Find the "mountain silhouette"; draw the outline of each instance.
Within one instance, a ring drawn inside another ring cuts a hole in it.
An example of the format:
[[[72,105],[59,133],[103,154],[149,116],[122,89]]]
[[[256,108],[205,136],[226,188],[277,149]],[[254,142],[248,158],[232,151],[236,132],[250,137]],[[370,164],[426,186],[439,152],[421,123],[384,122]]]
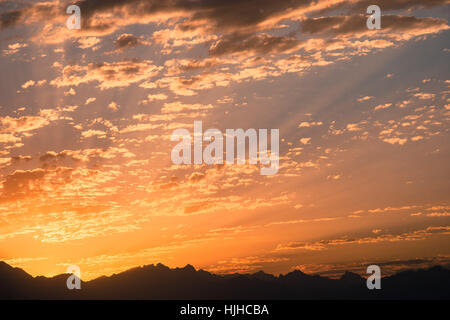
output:
[[[368,290],[365,279],[358,275],[347,271],[338,279],[332,279],[316,275],[309,275],[297,270],[278,277],[261,271],[251,274],[216,275],[203,270],[197,270],[191,265],[172,269],[161,264],[138,267],[110,276],[105,276],[86,282],[81,282],[81,290],[70,290],[66,288],[67,273],[50,278],[41,276],[33,277],[21,269],[12,267],[4,262],[0,262],[0,299],[181,299],[185,300],[198,299],[355,299],[450,299],[450,270],[437,266],[428,269],[410,270],[382,278],[381,283],[381,290]]]

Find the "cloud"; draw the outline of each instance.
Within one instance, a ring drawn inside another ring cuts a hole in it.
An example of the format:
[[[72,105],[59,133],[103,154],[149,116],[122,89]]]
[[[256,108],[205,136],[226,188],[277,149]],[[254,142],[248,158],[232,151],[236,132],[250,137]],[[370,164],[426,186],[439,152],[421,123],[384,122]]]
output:
[[[27,197],[39,195],[41,193],[46,189],[46,186],[50,184],[55,186],[61,183],[67,183],[71,178],[71,172],[74,170],[70,168],[61,167],[54,170],[39,169],[27,170],[18,170],[9,175],[6,176],[3,182],[3,191],[0,197],[0,202],[13,201]]]
[[[142,100],[138,103],[143,104],[147,104],[151,102],[156,101],[166,100],[168,98],[167,95],[160,93],[162,94],[149,94],[147,95],[147,99]]]
[[[115,102],[113,101],[106,107],[109,109],[115,112],[116,111],[118,110],[120,106]]]
[[[20,49],[27,47],[28,47],[28,44],[24,43],[13,43],[15,44],[10,44],[9,43],[8,48],[9,49],[3,50],[3,52],[5,55],[9,55],[17,53]]]
[[[3,29],[14,25],[19,21],[23,14],[23,11],[19,10],[10,10],[12,11],[5,12],[0,15],[0,29]]]
[[[96,137],[101,138],[105,138],[107,134],[106,132],[99,130],[95,130],[91,129],[86,131],[81,132],[82,137],[84,138],[88,138],[96,136]]]
[[[239,83],[250,79],[255,80],[262,80],[267,78],[270,76],[278,76],[282,73],[274,67],[261,65],[262,66],[251,67],[240,69],[233,73],[228,69],[227,72],[207,72],[189,77],[167,77],[157,80],[156,83],[159,87],[164,88],[168,87],[173,92],[178,95],[187,96],[193,96],[197,94],[197,91],[211,89],[215,87],[228,87],[233,82]]]
[[[215,58],[193,59],[171,59],[165,62],[165,65],[168,69],[168,75],[173,75],[193,71],[211,68],[215,66],[227,64],[237,64],[238,62],[233,59],[227,59],[227,60],[219,58],[213,57]]]
[[[48,151],[44,154],[39,157],[40,162],[52,163],[55,165],[61,162],[69,159],[78,162],[82,162],[86,163],[93,162],[97,162],[101,159],[106,160],[110,160],[115,159],[119,157],[127,158],[127,159],[136,157],[134,156],[136,155],[125,148],[113,147],[107,148],[91,148],[75,150],[65,150],[58,152],[52,151]]]
[[[415,136],[411,138],[411,141],[415,141],[413,142],[422,140],[425,138],[422,136]]]
[[[318,122],[301,122],[298,126],[299,128],[308,127],[321,126],[323,123],[320,121],[316,121]]]
[[[39,111],[39,115],[31,115],[19,117],[12,117],[8,116],[4,117],[0,117],[0,124],[2,125],[0,128],[0,134],[4,134],[2,136],[3,140],[9,140],[9,142],[13,142],[10,140],[18,140],[13,136],[16,134],[20,134],[27,137],[31,136],[30,132],[44,127],[48,125],[53,121],[62,120],[73,120],[69,117],[63,116],[64,113],[68,112],[72,112],[76,110],[79,106],[68,106],[64,107],[59,107],[55,109],[42,109]]]
[[[158,124],[146,123],[138,123],[140,124],[130,125],[126,126],[124,129],[120,130],[120,133],[128,133],[141,131],[145,131],[153,129],[156,129],[161,127],[162,126]]]
[[[23,116],[18,118],[8,117],[0,117],[0,122],[4,128],[2,128],[2,132],[7,131],[16,133],[20,133],[24,132],[31,131],[41,128],[49,124],[51,122],[46,117],[38,116]]]
[[[388,104],[378,105],[374,107],[374,111],[385,109],[390,107],[391,105],[392,107],[392,103],[386,103]]]
[[[302,138],[301,137],[300,142],[305,145],[310,144],[311,138],[309,137],[307,138]]]
[[[132,48],[137,46],[141,43],[136,36],[135,36],[131,34],[121,34],[114,42],[116,49],[121,50],[127,49],[128,48]]]
[[[193,183],[196,183],[204,179],[205,179],[205,174],[200,172],[195,172],[191,174],[189,178],[189,181]]]
[[[219,261],[218,263],[207,267],[206,270],[217,274],[242,273],[249,273],[253,271],[255,272],[264,268],[271,264],[288,261],[290,258],[282,257],[249,256],[241,258],[233,258]]]
[[[322,34],[325,36],[346,36],[355,38],[373,34],[373,31],[367,29],[366,23],[367,17],[364,15],[354,15],[350,16],[334,16],[315,18],[309,18],[302,20],[301,28],[303,32],[311,34]],[[395,38],[399,40],[412,38],[411,37],[429,33],[433,33],[448,29],[447,21],[439,18],[435,18],[393,15],[383,15],[382,20],[383,28],[377,31],[377,36],[382,35]]]
[[[346,129],[351,132],[352,132],[363,130],[358,126],[361,124],[357,123],[349,123],[351,124],[347,124]]]
[[[96,45],[101,42],[101,39],[97,37],[85,37],[78,39],[79,47],[79,48],[84,49],[90,48],[95,46]]]
[[[383,276],[387,276],[406,270],[413,268],[416,269],[426,269],[437,265],[448,266],[450,265],[450,259],[448,255],[438,255],[434,257],[415,258],[404,260],[406,259],[391,260],[385,261],[387,260],[358,260],[353,262],[343,263],[321,264],[305,264],[297,265],[292,269],[298,269],[308,274],[319,274],[323,276],[334,278],[340,278],[344,273],[349,271],[360,275],[364,277],[367,276],[367,267],[374,264],[382,267],[383,272]]]
[[[152,61],[148,60],[138,61],[140,60],[127,60],[115,62],[92,63],[86,66],[76,65],[69,65],[63,68],[61,76],[49,82],[56,87],[73,86],[77,86],[81,84],[92,82],[99,82],[98,87],[102,90],[118,87],[126,87],[134,83],[152,78],[158,74],[161,68],[152,64]]]
[[[35,82],[36,81],[30,80],[28,81],[21,85],[23,86],[20,86],[24,89],[28,88],[29,87],[34,86]]]
[[[360,102],[366,101],[375,98],[372,96],[363,96],[365,97],[358,98],[357,101]]]
[[[162,113],[175,113],[185,111],[195,111],[213,109],[213,105],[209,104],[208,105],[200,104],[187,104],[179,102],[174,102],[172,103],[165,103],[163,108],[161,110]]]
[[[169,28],[157,34],[155,40],[168,45],[167,39],[174,39],[173,46],[190,44],[183,41],[185,34],[191,42],[200,43],[213,40],[212,33],[220,33],[224,35],[222,45],[218,48],[226,48],[226,53],[233,48],[243,52],[236,41],[230,40],[234,33],[245,34],[251,51],[265,52],[278,51],[285,51],[296,46],[298,40],[285,36],[267,36],[267,44],[261,41],[264,37],[253,33],[278,26],[281,21],[288,19],[294,21],[324,10],[331,10],[338,8],[353,12],[365,11],[368,5],[363,1],[353,1],[349,3],[341,0],[332,0],[324,2],[316,2],[308,0],[280,0],[275,3],[271,0],[229,1],[217,1],[201,0],[197,1],[177,0],[166,2],[158,0],[127,0],[115,1],[101,0],[91,1],[84,0],[76,2],[83,14],[82,27],[79,33],[68,32],[65,28],[56,26],[62,25],[66,18],[64,7],[59,3],[39,3],[17,10],[6,12],[0,16],[0,26],[4,28],[20,23],[24,24],[42,21],[51,17],[52,21],[43,28],[40,36],[34,39],[44,39],[48,42],[60,42],[69,37],[92,36],[101,36],[112,33],[119,28],[133,24],[155,22],[166,22],[170,19],[181,21],[172,32]],[[346,17],[336,17],[326,20],[318,20],[314,18],[306,18],[303,22],[305,32],[313,33],[330,31],[345,34],[364,31],[366,15],[353,15]],[[402,32],[414,26],[418,29],[428,29],[424,33],[436,32],[431,29],[437,26],[438,22],[434,24],[425,18],[419,21],[404,16],[404,21],[400,22],[388,15],[383,15],[383,28],[396,29]],[[392,2],[384,1],[386,8],[404,8],[431,7],[447,4],[442,0],[433,0],[425,4],[397,0]],[[134,39],[124,40],[125,47],[136,44]],[[342,26],[333,28],[336,23]],[[219,54],[224,51],[216,50]]]
[[[0,143],[15,143],[21,141],[21,138],[18,137],[13,134],[7,133],[0,133]]]
[[[435,98],[435,94],[427,93],[417,93],[412,96],[416,97],[417,97],[417,98],[422,100],[433,99]]]
[[[292,10],[293,8],[306,7],[310,1],[298,0],[280,0],[275,3],[270,0],[248,1],[244,2],[238,1],[212,1],[202,0],[194,2],[182,0],[178,0],[167,2],[155,0],[146,1],[142,0],[114,1],[99,0],[94,2],[84,0],[77,3],[86,16],[88,26],[96,13],[102,13],[113,10],[118,11],[122,10],[133,16],[160,15],[179,12],[190,18],[188,23],[186,23],[186,29],[200,21],[209,21],[212,28],[226,30],[249,27],[258,25],[270,18]],[[255,8],[260,8],[260,10],[255,10]]]
[[[89,98],[85,101],[85,105],[87,105],[96,101],[96,98],[95,97],[91,97]]]
[[[406,138],[400,138],[396,137],[394,138],[387,138],[383,139],[383,141],[393,145],[396,144],[402,145],[406,143],[408,139]]]
[[[65,92],[64,93],[65,96],[69,96],[72,95],[70,96],[76,95],[76,91],[72,88],[70,88],[69,91]]]
[[[283,244],[279,244],[274,251],[299,250],[309,250],[316,251],[329,249],[334,246],[342,246],[352,244],[371,244],[385,242],[417,241],[424,240],[435,235],[446,235],[450,234],[450,226],[431,226],[424,229],[416,230],[399,234],[380,234],[383,232],[376,229],[375,236],[336,239],[326,240],[322,240],[314,242],[291,242]]]
[[[415,0],[410,0],[406,1],[402,0],[378,0],[376,4],[385,11],[390,11],[406,9],[412,10],[413,9],[426,8],[430,8],[438,6],[442,6],[448,4],[448,0],[431,0],[427,1]],[[353,12],[360,12],[365,10],[369,6],[374,3],[370,0],[360,0],[358,1],[353,1],[347,4]]]
[[[293,37],[279,36],[274,36],[267,34],[258,34],[254,35],[234,33],[224,37],[212,45],[209,49],[209,54],[212,56],[217,56],[243,52],[256,54],[279,53],[289,53],[299,48],[301,44],[301,41]]]

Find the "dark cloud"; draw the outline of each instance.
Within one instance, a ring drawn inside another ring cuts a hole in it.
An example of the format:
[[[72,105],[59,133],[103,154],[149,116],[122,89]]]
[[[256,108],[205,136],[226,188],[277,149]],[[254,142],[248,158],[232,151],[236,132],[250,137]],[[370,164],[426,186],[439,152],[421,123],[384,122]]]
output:
[[[267,34],[259,34],[253,35],[233,33],[233,34],[226,36],[210,47],[209,54],[215,56],[246,51],[251,51],[260,54],[265,54],[273,52],[279,53],[288,51],[296,48],[301,42],[296,38],[284,36],[274,36]]]
[[[219,60],[215,58],[210,58],[212,59],[206,59],[202,60],[196,59],[185,61],[181,64],[175,66],[170,69],[174,73],[180,73],[210,68],[220,64],[220,60]]]
[[[381,267],[383,277],[391,275],[405,270],[429,268],[438,265],[440,265],[448,268],[450,265],[450,260],[448,256],[439,256],[435,257],[429,257],[418,259],[401,260],[381,261],[361,261],[349,263],[344,263],[328,265],[315,265],[316,270],[311,270],[311,273],[319,274],[323,276],[339,277],[347,272],[353,272],[363,276],[367,276],[366,270],[369,265],[375,264]]]
[[[379,0],[375,1],[371,0],[363,0],[355,3],[352,7],[352,12],[365,12],[367,8],[371,5],[378,5],[382,11],[388,11],[409,9],[430,8],[438,6],[442,6],[450,3],[450,0],[400,0]]]
[[[65,15],[66,8],[62,6],[52,3],[38,3],[28,6],[23,3],[18,2],[13,4],[16,8],[8,10],[0,14],[0,29],[14,26],[22,22],[26,19],[35,20],[49,19],[49,17],[53,17],[59,15]]]
[[[117,0],[113,1],[109,0],[84,0],[77,3],[80,7],[84,15],[88,18],[96,13],[109,10],[113,10],[126,7],[126,10],[129,14],[138,16],[147,15],[155,15],[159,13],[168,13],[180,11],[190,13],[190,21],[207,20],[211,22],[211,26],[219,30],[224,30],[237,29],[255,26],[273,17],[281,15],[300,8],[305,8],[316,1],[308,0],[200,0],[195,1],[189,0]],[[375,3],[371,0],[363,0],[358,2],[346,3],[340,2],[334,5],[330,2],[330,7],[319,12],[329,11],[341,8],[353,12],[358,12],[365,15],[367,7],[373,4],[380,6],[382,11],[424,8],[429,8],[449,4],[450,0],[380,0]],[[196,27],[186,22],[183,27],[187,30]]]
[[[22,15],[22,11],[19,10],[16,10],[12,11],[6,12],[0,15],[0,28],[6,28],[16,24],[19,20]]]
[[[337,25],[343,23],[345,17],[338,16],[334,16],[332,17],[311,18],[302,20],[301,27],[302,32],[307,33],[314,33],[327,32],[333,28]]]
[[[17,163],[23,161],[28,162],[32,160],[34,158],[31,156],[27,156],[17,155],[19,156],[15,156],[11,157],[13,163]]]
[[[304,19],[301,26],[302,32],[311,34],[322,33],[329,35],[342,35],[364,33],[368,31],[366,24],[367,17],[363,15],[353,15],[351,16],[338,16],[315,18]],[[420,18],[412,16],[388,15],[383,16],[381,21],[382,29],[381,31],[398,32],[407,31],[411,29],[426,28],[436,26],[436,27],[448,24],[445,20],[437,18]]]
[[[377,5],[380,7],[382,14],[387,11],[412,10],[426,8],[431,8],[439,6],[449,5],[450,1],[448,0],[379,0],[375,1],[371,0],[363,0],[359,1],[352,2],[348,1],[340,2],[331,5],[324,9],[319,10],[315,12],[311,13],[311,16],[322,16],[331,12],[345,12],[355,14],[366,14],[367,8],[371,5]]]
[[[111,27],[106,24],[95,24],[90,20],[94,15],[109,11],[116,11],[120,14],[119,10],[123,10],[128,14],[132,16],[157,15],[163,13],[185,12],[189,16],[189,20],[183,26],[186,30],[198,27],[195,22],[202,20],[209,21],[208,26],[215,30],[226,31],[249,28],[253,27],[271,18],[285,14],[300,8],[306,8],[316,1],[310,0],[200,0],[194,1],[188,0],[82,0],[74,3],[80,7],[83,18],[83,28],[90,29],[105,30]],[[10,10],[0,15],[0,26],[4,28],[17,24],[22,16],[39,16],[43,18],[47,18],[53,15],[65,15],[66,4],[52,3],[38,3],[26,8]],[[375,3],[380,6],[382,11],[421,8],[428,8],[450,4],[449,0],[380,0]],[[328,8],[318,12],[323,12],[338,9],[343,9],[351,12],[363,14],[368,6],[374,4],[372,0],[363,0],[355,3],[343,3],[331,4]],[[195,23],[190,25],[189,21]]]
[[[201,6],[193,16],[192,20],[205,19],[213,22],[217,29],[230,29],[248,27],[257,25],[272,17],[303,7],[307,7],[312,1],[302,0],[281,0],[277,1],[269,0],[251,0],[243,1],[239,0],[219,1],[211,1],[203,0]]]
[[[58,184],[70,182],[73,169],[60,167],[55,170],[48,170],[39,168],[32,170],[18,170],[11,174],[6,176],[5,180],[3,182],[3,192],[0,198],[0,202],[13,201],[27,197],[37,195],[43,192],[44,180],[48,175],[53,175],[52,184]]]
[[[54,160],[64,160],[66,157],[67,156],[65,152],[58,153],[52,152],[48,152],[43,155],[39,157],[39,160],[43,162]]]
[[[206,19],[212,21],[215,27],[220,29],[225,28],[251,26],[256,25],[275,15],[310,4],[312,0],[280,0],[276,1],[270,0],[202,0],[195,1],[187,0],[174,0],[170,1],[164,0],[118,0],[114,1],[108,0],[84,0],[76,3],[81,9],[84,15],[88,18],[99,12],[118,9],[126,7],[127,13],[137,16],[181,11],[192,13],[191,19],[194,21]]]
[[[131,34],[122,34],[116,39],[115,44],[116,49],[121,50],[123,50],[127,48],[130,48],[138,46],[140,43],[140,42],[137,37]]]
[[[202,180],[206,177],[204,173],[196,172],[195,172],[191,174],[189,178],[189,181],[193,183],[196,183]]]

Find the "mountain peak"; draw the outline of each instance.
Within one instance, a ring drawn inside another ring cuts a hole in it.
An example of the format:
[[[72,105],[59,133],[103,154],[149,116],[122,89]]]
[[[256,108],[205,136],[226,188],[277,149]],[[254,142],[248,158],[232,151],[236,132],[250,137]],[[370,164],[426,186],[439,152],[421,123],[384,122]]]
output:
[[[12,266],[3,261],[0,261],[0,276],[10,276],[12,275],[28,277],[32,278],[32,276],[25,272],[23,269],[15,267]]]
[[[290,279],[298,279],[306,277],[310,277],[309,276],[300,270],[297,269],[293,271],[283,276],[284,275],[280,275],[280,278],[284,278],[289,280]]]
[[[169,267],[161,263],[159,263],[154,267],[158,269],[166,270],[170,269]],[[153,264],[152,266],[154,266]]]
[[[276,277],[274,275],[266,273],[263,271],[261,270],[251,275],[254,278],[263,280],[267,280],[276,279]]]
[[[361,275],[349,271],[345,271],[340,278],[340,280],[353,281],[360,281],[364,279],[360,276]]]
[[[196,271],[195,267],[190,264],[187,264],[185,267],[181,268],[181,269],[185,271],[194,272]]]

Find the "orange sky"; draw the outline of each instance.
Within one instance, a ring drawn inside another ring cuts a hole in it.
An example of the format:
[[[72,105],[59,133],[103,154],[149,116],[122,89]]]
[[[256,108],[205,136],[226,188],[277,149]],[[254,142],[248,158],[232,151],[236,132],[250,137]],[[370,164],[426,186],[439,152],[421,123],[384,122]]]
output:
[[[449,132],[450,106],[448,1],[419,2],[354,0],[302,1],[143,1],[80,1],[82,30],[70,30],[65,26],[67,1],[0,1],[0,228],[0,259],[33,275],[53,275],[65,272],[67,265],[78,264],[85,280],[126,270],[135,266],[160,262],[171,267],[189,265],[219,273],[264,271],[279,274],[299,268],[306,272],[334,275],[346,270],[362,271],[367,264],[379,264],[385,274],[404,268],[450,263]],[[181,127],[193,131],[193,122],[201,120],[205,129],[280,129],[280,170],[273,176],[260,176],[260,165],[173,165],[171,133]],[[378,4],[382,11],[381,30],[367,30],[365,10],[369,4]]]

